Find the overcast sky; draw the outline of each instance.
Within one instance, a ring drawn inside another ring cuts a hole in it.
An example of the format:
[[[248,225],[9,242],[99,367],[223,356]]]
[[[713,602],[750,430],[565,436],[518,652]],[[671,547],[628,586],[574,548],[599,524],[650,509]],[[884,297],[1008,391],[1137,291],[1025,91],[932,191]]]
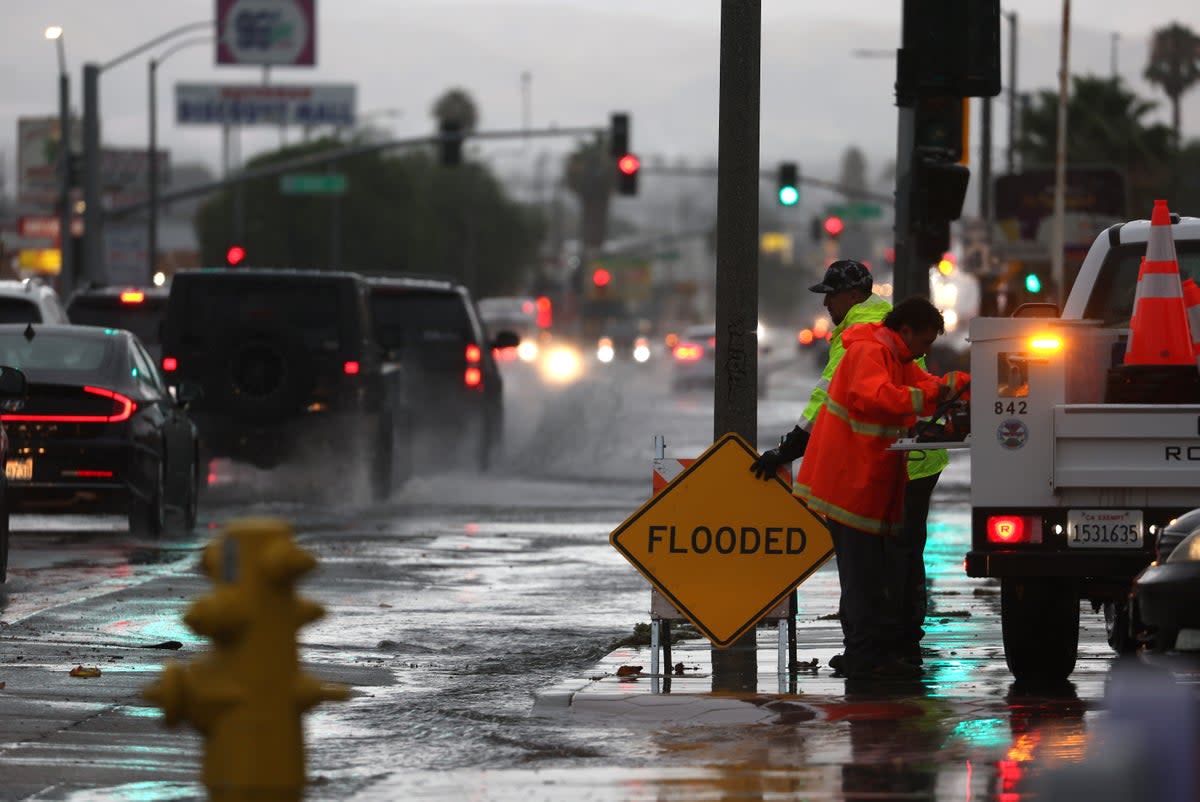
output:
[[[533,126],[605,125],[611,110],[632,112],[634,149],[642,155],[707,161],[717,150],[720,1],[716,0],[353,0],[318,0],[317,67],[273,69],[270,80],[279,83],[355,83],[360,115],[387,111],[373,121],[402,137],[432,132],[431,102],[448,87],[462,86],[478,100],[482,129],[518,128],[522,121],[522,73],[528,72]],[[854,57],[854,49],[891,50],[898,46],[901,0],[846,0],[837,4],[810,0],[763,0],[761,155],[765,166],[784,159],[798,161],[806,173],[830,178],[846,145],[861,146],[873,172],[890,159],[895,148],[894,59]],[[5,79],[0,96],[0,144],[8,192],[14,187],[16,118],[57,113],[57,64],[53,44],[42,37],[47,24],[63,25],[74,109],[81,107],[81,64],[107,61],[180,24],[212,18],[214,0],[1,0],[0,61]],[[1158,117],[1169,120],[1166,100],[1142,80],[1150,31],[1174,20],[1200,30],[1200,8],[1194,0],[1075,0],[1071,44],[1071,72],[1110,74],[1112,34],[1118,31],[1117,70],[1138,92],[1162,101]],[[176,81],[226,83],[261,81],[260,69],[214,66],[213,47],[202,45],[178,50],[159,70],[160,147],[170,148],[172,163],[203,161],[217,168],[222,150],[219,128],[174,125],[173,86]],[[144,147],[147,131],[147,54],[104,73],[101,79],[103,137],[106,145]],[[1048,0],[1011,0],[1002,7],[1019,15],[1018,89],[1055,88],[1061,4]],[[279,131],[256,129],[242,135],[245,156],[280,144]],[[1185,137],[1200,136],[1200,91],[1187,95],[1183,114]],[[1002,166],[1008,124],[1004,102],[996,110],[995,157]],[[496,160],[529,158],[515,144],[491,146]],[[1006,25],[1002,49],[1006,66],[1009,52]]]

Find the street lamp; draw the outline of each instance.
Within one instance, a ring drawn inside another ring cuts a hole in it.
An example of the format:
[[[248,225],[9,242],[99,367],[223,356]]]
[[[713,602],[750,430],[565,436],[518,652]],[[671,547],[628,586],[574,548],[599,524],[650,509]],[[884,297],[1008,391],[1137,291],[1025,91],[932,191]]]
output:
[[[159,184],[157,154],[157,91],[156,78],[159,65],[177,51],[193,46],[212,42],[213,36],[204,36],[185,40],[170,47],[157,58],[151,58],[148,63],[149,132],[148,139],[148,240],[147,244],[148,264],[147,275],[152,282],[157,272],[158,234],[158,208]]]
[[[59,175],[59,240],[60,262],[59,289],[65,293],[70,290],[73,282],[73,271],[71,221],[72,217],[70,163],[69,92],[69,75],[67,69],[62,26],[55,25],[45,28],[45,39],[55,41],[59,68],[59,116],[60,126],[58,163]]]
[[[96,275],[104,261],[102,232],[103,220],[100,191],[99,80],[101,72],[112,68],[176,36],[204,28],[211,29],[215,24],[212,19],[178,26],[102,64],[88,63],[83,65],[83,151],[84,225],[83,272],[92,279],[105,278]]]

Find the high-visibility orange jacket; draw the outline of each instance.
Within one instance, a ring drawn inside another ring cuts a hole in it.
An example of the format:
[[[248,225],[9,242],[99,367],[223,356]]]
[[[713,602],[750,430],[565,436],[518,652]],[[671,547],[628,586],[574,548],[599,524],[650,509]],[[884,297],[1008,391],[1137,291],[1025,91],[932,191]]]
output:
[[[828,399],[819,412],[793,489],[813,510],[843,524],[869,533],[890,534],[900,529],[906,476],[904,452],[886,450],[895,440],[907,434],[917,417],[934,413],[939,385],[944,383],[918,366],[900,336],[879,322],[855,325],[842,334],[846,352],[830,383]]]

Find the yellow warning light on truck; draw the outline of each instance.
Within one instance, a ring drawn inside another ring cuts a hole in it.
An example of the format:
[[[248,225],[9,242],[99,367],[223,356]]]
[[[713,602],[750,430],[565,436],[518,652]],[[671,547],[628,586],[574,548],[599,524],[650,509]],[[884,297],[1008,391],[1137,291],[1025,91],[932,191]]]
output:
[[[1042,335],[1033,337],[1029,343],[1031,350],[1040,355],[1046,356],[1061,351],[1064,343],[1060,337],[1052,335]]]

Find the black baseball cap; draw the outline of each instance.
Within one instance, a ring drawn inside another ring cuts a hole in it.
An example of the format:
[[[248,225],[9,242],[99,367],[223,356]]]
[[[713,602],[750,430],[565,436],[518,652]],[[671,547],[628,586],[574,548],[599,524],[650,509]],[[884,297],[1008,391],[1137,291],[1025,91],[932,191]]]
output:
[[[860,289],[870,292],[875,284],[869,269],[859,261],[851,259],[836,260],[829,265],[821,282],[809,288],[811,292],[824,294],[852,289]]]

